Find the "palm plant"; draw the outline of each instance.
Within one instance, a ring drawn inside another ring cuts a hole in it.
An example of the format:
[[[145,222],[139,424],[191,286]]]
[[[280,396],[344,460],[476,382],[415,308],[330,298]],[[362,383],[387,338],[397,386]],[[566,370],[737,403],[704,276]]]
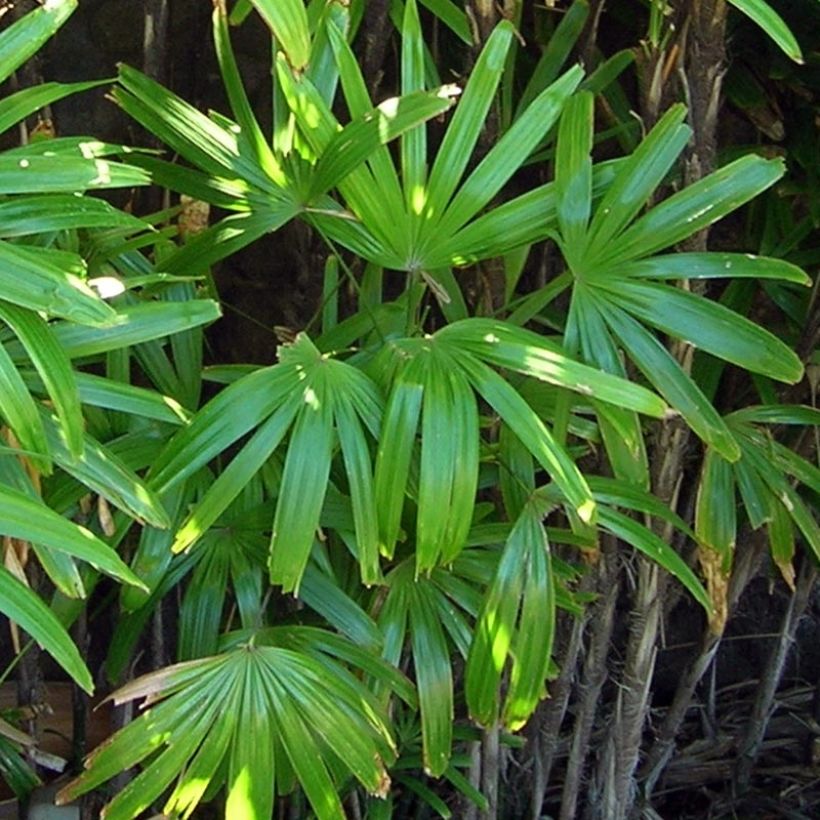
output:
[[[30,548],[59,591],[73,598],[85,596],[85,588],[76,559],[128,584],[142,584],[106,541],[60,515],[64,511],[44,502],[42,480],[58,469],[138,518],[165,527],[169,521],[160,503],[131,469],[85,432],[82,407],[89,384],[75,371],[74,360],[213,320],[217,306],[205,302],[178,308],[157,304],[129,312],[119,310],[102,299],[82,257],[65,244],[69,235],[83,229],[144,230],[144,223],[98,199],[76,196],[84,191],[146,184],[149,178],[138,169],[106,158],[117,149],[86,138],[37,142],[8,150],[2,154],[2,213],[0,312],[4,325],[0,359],[4,389],[0,405],[7,444],[3,447],[2,526],[6,540],[5,567],[0,568],[0,608],[42,644],[82,687],[91,690],[91,676],[55,614],[26,585],[24,571]],[[74,1],[48,3],[20,20],[0,34],[0,62],[3,80],[40,47],[77,7]],[[46,104],[100,83],[64,84],[50,83],[13,93],[0,104],[0,130],[5,131]],[[103,393],[108,389],[107,381],[99,381]]]
[[[85,192],[147,184],[146,173],[108,158],[120,149],[89,138],[41,140],[4,151],[0,157],[0,260],[0,311],[2,342],[0,346],[2,445],[0,492],[4,563],[0,568],[0,610],[52,655],[81,688],[92,691],[92,676],[66,630],[68,624],[28,585],[27,566],[37,563],[60,594],[76,601],[85,598],[98,572],[139,588],[142,584],[97,526],[90,529],[70,520],[77,498],[59,500],[59,487],[82,487],[79,496],[94,491],[135,518],[163,526],[169,524],[165,509],[126,462],[86,431],[85,404],[109,406],[112,392],[128,404],[129,391],[105,379],[80,373],[75,361],[211,321],[219,314],[216,304],[203,302],[177,306],[146,303],[145,308],[128,313],[101,299],[102,280],[78,252],[78,240],[87,233],[145,233],[146,223]],[[76,8],[76,0],[46,3],[0,33],[0,79],[5,80],[53,35]],[[0,132],[5,133],[44,106],[107,81],[68,84],[48,83],[11,93],[0,102]],[[39,781],[18,755],[34,748],[34,740],[4,722],[2,774],[22,797]]]
[[[178,662],[128,682],[111,697],[118,703],[144,698],[147,709],[91,756],[60,797],[70,801],[137,765],[142,771],[105,808],[107,818],[133,818],[162,799],[164,814],[185,817],[223,791],[226,817],[270,817],[277,796],[303,794],[317,818],[344,817],[344,801],[368,792],[368,817],[392,811],[391,777],[446,817],[449,808],[407,769],[447,778],[467,799],[485,807],[486,800],[463,775],[465,739],[484,735],[490,743],[528,723],[558,671],[552,652],[559,613],[580,618],[591,598],[583,584],[609,545],[636,550],[681,583],[719,632],[738,525],[736,491],[753,528],[768,524],[773,557],[789,581],[797,531],[819,558],[817,521],[791,479],[818,493],[817,468],[775,440],[766,425],[816,425],[816,411],[768,402],[722,414],[713,399],[726,363],[764,379],[799,382],[804,365],[785,342],[729,305],[679,283],[720,278],[807,286],[809,279],[796,265],[763,256],[669,250],[740,207],[782,178],[784,163],[748,154],[689,186],[677,185],[678,160],[690,137],[683,106],[673,106],[624,158],[595,163],[595,98],[627,64],[618,59],[586,79],[579,65],[560,71],[585,17],[584,3],[572,4],[555,50],[541,62],[517,102],[509,78],[516,41],[514,24],[504,20],[489,34],[461,91],[432,79],[416,0],[396,5],[401,94],[374,106],[351,44],[362,4],[292,0],[214,2],[213,37],[232,116],[204,114],[132,67],[121,67],[113,99],[183,160],[69,139],[15,150],[0,254],[44,280],[41,297],[0,278],[8,389],[0,413],[15,437],[1,463],[0,503],[12,537],[30,542],[58,592],[51,609],[3,569],[0,602],[8,615],[48,648],[82,686],[92,682],[56,615],[70,623],[103,572],[122,582],[120,612],[105,664],[111,682],[120,683],[145,626],[164,595],[179,595]],[[279,346],[275,365],[202,368],[202,325],[216,317],[215,304],[195,297],[212,264],[301,218],[327,246],[324,305],[312,327]],[[63,191],[146,182],[152,180],[230,213],[183,244],[98,200],[67,201]],[[658,422],[680,424],[700,438],[705,449],[693,529],[655,492],[647,442]],[[228,31],[255,9],[271,30],[274,114],[269,134],[251,110]],[[550,240],[560,252],[563,270],[546,284],[518,298],[522,260],[532,244]],[[471,309],[462,269],[490,259],[502,259],[503,292]],[[112,520],[94,522],[97,536],[67,520],[90,491],[115,508]],[[54,188],[21,188],[22,170],[52,170],[82,151],[74,174]],[[505,198],[512,179],[534,156],[551,159],[551,180]],[[454,3],[422,3],[463,39],[467,20]],[[89,266],[123,291],[108,304],[81,281]],[[499,94],[507,107],[496,142],[485,150],[481,133]],[[672,531],[697,544],[707,586],[672,543]],[[358,295],[348,316],[339,315],[340,270]],[[668,338],[700,351],[695,368],[669,353]],[[70,2],[45,7],[17,25],[27,25],[72,10]],[[454,108],[437,144],[431,123]],[[224,387],[201,404],[202,380]],[[765,3],[736,3],[757,18]],[[131,384],[134,363],[150,387]],[[393,279],[400,293],[388,300],[383,285]],[[31,89],[31,108],[42,104],[45,92]]]

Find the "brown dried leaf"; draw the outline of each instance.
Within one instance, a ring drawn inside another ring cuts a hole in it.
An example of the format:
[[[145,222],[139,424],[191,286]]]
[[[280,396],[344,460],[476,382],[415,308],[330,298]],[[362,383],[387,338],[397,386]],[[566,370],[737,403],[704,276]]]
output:
[[[728,616],[728,585],[730,573],[724,570],[723,563],[723,557],[716,551],[708,547],[702,546],[698,550],[698,559],[706,581],[707,590],[713,603],[713,610],[709,620],[710,631],[715,635],[721,635],[724,631]]]
[[[57,135],[56,128],[53,122],[50,118],[40,118],[35,126],[31,130],[29,136],[29,142],[34,143],[34,142],[43,141],[55,138]]]
[[[181,210],[178,220],[179,233],[183,240],[205,231],[209,224],[210,204],[183,194],[180,198]]]
[[[146,698],[141,708],[145,708],[163,697],[163,693],[173,681],[177,673],[183,670],[212,662],[212,658],[200,658],[175,664],[145,675],[128,683],[108,696],[103,702],[112,701],[117,705],[141,698]]]
[[[793,594],[795,591],[795,570],[791,561],[787,560],[783,561],[775,559],[775,562],[784,580]]]
[[[97,501],[97,509],[98,519],[102,530],[105,535],[111,537],[116,533],[116,525],[109,505],[106,499],[102,496],[98,496]]]
[[[20,460],[37,493],[41,495],[41,477],[39,471],[35,468],[27,457],[21,455]],[[7,427],[2,427],[2,436],[6,441],[9,447],[16,449],[21,449],[20,444],[18,440],[11,429]]]
[[[5,568],[23,584],[29,587],[29,583],[25,573],[25,568],[28,558],[28,542],[18,540],[9,536],[3,536],[3,560]]]

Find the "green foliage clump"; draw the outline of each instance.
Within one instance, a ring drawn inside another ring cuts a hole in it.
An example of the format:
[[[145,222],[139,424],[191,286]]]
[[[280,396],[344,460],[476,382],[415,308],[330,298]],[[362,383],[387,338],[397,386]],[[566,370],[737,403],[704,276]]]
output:
[[[528,723],[558,671],[552,652],[558,620],[582,615],[593,598],[583,581],[611,546],[645,556],[683,585],[717,633],[726,623],[726,592],[741,527],[767,527],[772,556],[789,582],[798,542],[820,558],[820,531],[810,505],[820,489],[818,468],[775,436],[785,426],[816,426],[817,409],[780,402],[775,383],[796,385],[805,373],[787,322],[750,319],[749,287],[789,294],[799,313],[808,302],[810,276],[783,257],[696,249],[693,238],[782,181],[785,162],[749,151],[687,185],[680,176],[681,158],[693,138],[684,105],[672,105],[638,138],[628,117],[596,129],[596,109],[616,118],[631,54],[620,53],[589,73],[568,61],[586,19],[586,2],[573,3],[520,88],[514,72],[527,64],[514,20],[502,20],[487,36],[464,83],[441,84],[416,0],[393,4],[399,41],[397,95],[375,105],[353,47],[364,3],[240,0],[214,3],[213,35],[231,114],[204,114],[135,68],[121,66],[112,97],[178,158],[75,137],[31,143],[0,154],[0,411],[6,443],[0,454],[0,529],[15,560],[0,569],[0,610],[44,647],[79,685],[90,691],[93,678],[66,631],[104,575],[120,584],[116,624],[105,664],[110,682],[121,682],[147,623],[167,594],[179,596],[177,662],[129,682],[112,696],[119,703],[145,697],[148,708],[89,758],[84,771],[60,795],[68,801],[139,765],[142,771],[107,805],[106,818],[134,818],[163,798],[166,815],[190,817],[201,801],[224,795],[226,817],[270,817],[277,797],[301,792],[318,818],[344,817],[343,800],[366,792],[368,817],[388,816],[397,806],[396,782],[445,817],[451,810],[422,776],[442,777],[478,807],[488,801],[464,775],[467,743],[487,732],[516,732]],[[326,248],[322,307],[308,328],[280,345],[276,365],[203,367],[203,326],[218,318],[210,267],[293,220],[302,220]],[[177,207],[142,221],[85,192],[152,182],[226,212],[216,223],[175,242]],[[258,121],[240,76],[229,30],[255,10],[271,31],[274,111],[270,130]],[[658,484],[665,456],[655,442],[672,425],[689,432],[701,463],[689,522]],[[5,78],[56,31],[77,3],[49,2],[0,34],[0,78]],[[0,101],[0,132],[51,101],[94,85],[48,83]],[[769,30],[793,59],[801,55],[783,22],[764,2],[733,3]],[[454,2],[423,4],[456,40],[472,41],[468,16]],[[560,271],[534,286],[526,262],[548,241],[560,257]],[[56,591],[50,604],[25,585],[25,563],[37,560]],[[727,372],[744,381],[742,402],[717,400]],[[11,765],[24,743],[0,725],[1,750]],[[706,582],[676,545],[682,539],[697,545]],[[652,2],[649,44],[660,42],[663,3]],[[490,271],[478,299],[467,285],[469,271]],[[615,138],[624,150],[602,162],[597,149]],[[355,295],[343,311],[338,295],[346,286]],[[88,516],[88,497],[99,496],[99,514]]]

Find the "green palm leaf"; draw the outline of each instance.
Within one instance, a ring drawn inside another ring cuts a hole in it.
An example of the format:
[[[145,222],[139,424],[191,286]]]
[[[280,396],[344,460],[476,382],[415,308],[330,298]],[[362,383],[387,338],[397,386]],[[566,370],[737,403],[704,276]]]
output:
[[[695,346],[753,372],[761,373],[781,381],[793,383],[802,379],[803,366],[796,354],[773,334],[720,304],[683,290],[649,282],[625,280],[606,280],[600,284],[607,292],[607,300],[619,305],[643,321]]]
[[[169,518],[157,494],[143,483],[137,474],[109,448],[102,445],[88,434],[84,435],[81,455],[76,457],[69,450],[61,429],[54,417],[47,414],[41,414],[49,446],[55,460],[64,471],[85,487],[91,489],[138,520],[160,528],[167,528],[170,524]]]
[[[505,23],[494,30],[481,52],[446,132],[431,169],[426,198],[426,211],[428,218],[440,216],[457,188],[478,140],[505,66],[505,62],[513,37],[512,26]]]
[[[547,536],[541,521],[544,511],[543,503],[529,502],[520,514],[507,539],[493,579],[483,600],[467,662],[465,692],[471,716],[484,725],[491,725],[498,719],[505,672],[510,661],[512,666],[504,710],[505,723],[515,729],[527,720],[543,695],[544,683],[550,663],[555,613]]]
[[[726,424],[699,388],[656,337],[620,308],[613,306],[602,310],[606,322],[642,373],[683,417],[695,433],[731,461],[736,461],[740,452],[738,446]]]
[[[607,507],[601,507],[599,515],[602,528],[628,543],[657,563],[677,578],[711,616],[713,604],[700,581],[689,566],[673,548],[647,528],[622,513]]]
[[[4,567],[0,566],[0,608],[5,616],[22,628],[44,648],[83,690],[90,693],[94,690],[92,678],[77,648],[71,640],[63,625],[37,595],[25,586]]]
[[[242,81],[230,41],[226,8],[224,2],[214,3],[213,22],[214,42],[222,76],[232,109],[241,130],[241,137],[251,145],[255,159],[266,171],[273,180],[283,179],[284,172],[271,147],[265,138],[260,125],[253,111]]]
[[[764,0],[728,0],[733,6],[753,20],[778,46],[784,53],[797,63],[802,63],[803,59],[800,47],[793,34],[779,14]]]
[[[149,477],[149,484],[161,492],[201,469],[213,458],[261,422],[282,404],[289,392],[298,386],[298,377],[292,370],[278,366],[259,369],[230,385],[202,408],[184,428],[173,437],[152,467]],[[241,402],[236,401],[238,396],[243,397]]]
[[[192,415],[175,400],[151,390],[127,384],[103,377],[85,373],[75,373],[75,378],[82,403],[145,418],[149,418],[176,426],[186,425]]]
[[[113,322],[117,314],[77,275],[85,273],[85,264],[79,257],[72,254],[49,255],[42,249],[29,248],[0,241],[0,289],[4,300],[32,310],[41,311],[50,316],[60,317],[82,324],[100,325]]]
[[[764,159],[755,155],[746,155],[676,193],[654,207],[624,231],[617,242],[613,243],[595,259],[595,266],[603,269],[613,267],[624,261],[647,256],[668,247],[705,228],[727,215],[769,187],[783,175],[784,167],[781,161]]]
[[[739,253],[723,253],[714,251],[706,253],[693,253],[679,252],[674,254],[660,255],[627,263],[623,267],[610,271],[614,275],[640,278],[666,280],[732,278],[772,279],[792,282],[810,286],[811,280],[803,270],[785,260]]]
[[[466,12],[451,0],[420,0],[423,5],[427,7],[431,11],[467,45],[473,44]]]
[[[432,776],[441,776],[450,761],[454,711],[452,674],[449,653],[441,623],[435,610],[434,599],[426,583],[416,583],[408,590],[409,606],[410,632],[422,725],[424,767]]]
[[[771,468],[769,448],[766,441],[747,434],[740,437],[743,454],[743,460],[769,490],[770,500],[783,505],[794,522],[805,538],[809,546],[816,556],[820,556],[820,527],[809,509],[783,471]]]
[[[44,83],[21,90],[7,96],[0,102],[0,133],[3,133],[22,120],[39,110],[59,100],[71,95],[95,88],[111,82],[107,79],[87,82],[67,83]]]
[[[418,422],[422,406],[425,378],[426,362],[422,356],[416,356],[400,370],[393,383],[386,406],[375,471],[375,493],[382,552],[388,557],[392,557],[399,534],[403,507]]]
[[[475,389],[519,438],[535,458],[563,491],[568,501],[583,521],[590,522],[594,520],[595,504],[585,480],[577,466],[523,399],[503,378],[473,356],[461,356],[460,364]]]
[[[193,164],[216,177],[237,178],[243,179],[275,199],[285,198],[282,179],[271,178],[251,159],[242,155],[236,134],[211,119],[137,70],[122,65],[119,74],[120,87],[114,89],[114,98],[124,110]]]
[[[334,437],[332,397],[325,384],[313,382],[305,391],[302,398],[303,402],[296,418],[286,458],[273,526],[269,566],[271,582],[282,585],[285,592],[296,590],[306,565],[315,536],[328,482]]]
[[[555,181],[557,201],[557,220],[563,243],[563,251],[567,258],[573,258],[577,250],[582,248],[592,208],[592,164],[590,155],[593,141],[593,112],[594,96],[588,92],[578,92],[567,102],[560,120],[557,152]]]
[[[84,772],[61,791],[59,799],[65,802],[104,783],[123,768],[143,764],[144,769],[105,809],[107,818],[132,818],[149,806],[176,777],[177,785],[166,805],[166,811],[184,811],[189,817],[211,781],[217,783],[227,774],[227,807],[239,817],[269,817],[276,787],[287,786],[286,776],[275,762],[277,746],[284,753],[318,817],[339,820],[344,816],[331,773],[338,765],[355,776],[372,793],[383,793],[389,782],[384,765],[394,756],[383,716],[375,711],[372,695],[342,667],[327,659],[324,664],[300,652],[280,647],[248,645],[220,656],[179,664],[141,678],[113,695],[117,703],[147,696],[149,709],[90,756]]]
[[[0,303],[0,317],[13,331],[23,345],[44,384],[49,397],[56,410],[65,442],[70,454],[76,457],[83,452],[83,421],[79,393],[70,360],[62,348],[55,340],[46,322],[33,312],[14,305]]]
[[[691,131],[688,127],[682,124],[686,111],[681,104],[670,108],[625,162],[620,165],[616,177],[601,201],[590,226],[589,235],[583,256],[585,260],[605,256],[612,247],[614,238],[628,226],[662,182],[688,141]]]
[[[86,327],[70,322],[58,322],[51,325],[52,331],[56,340],[71,359],[89,357],[153,340],[165,338],[179,332],[210,323],[220,316],[219,304],[205,298],[177,303],[151,302],[131,305],[119,309],[116,321],[101,327]],[[27,358],[20,342],[10,342],[6,347],[15,360],[23,361]]]
[[[440,220],[428,222],[424,229],[425,251],[432,251],[433,246],[452,236],[462,228],[486,206],[512,176],[558,118],[565,103],[581,81],[584,72],[576,65],[540,94],[482,160],[456,193]],[[422,258],[424,266],[435,267],[426,257],[426,253]],[[545,229],[542,213],[542,232]]]
[[[446,88],[436,93],[418,92],[405,94],[399,98],[391,98],[338,131],[326,145],[316,165],[308,195],[311,201],[332,188],[337,186],[379,148],[396,137],[424,126],[419,123],[442,113],[452,105],[451,95]]]
[[[56,155],[39,153],[35,148],[24,152],[19,149],[14,153],[6,152],[0,156],[0,194],[64,193],[146,185],[151,181],[143,169],[106,159]]]
[[[242,449],[212,483],[192,511],[177,533],[172,548],[175,553],[189,548],[200,539],[217,520],[258,472],[284,438],[298,410],[299,401],[290,400],[284,403],[262,423]]]
[[[375,497],[372,460],[362,426],[352,407],[347,402],[337,402],[334,411],[337,431],[346,471],[350,485],[351,501],[356,533],[356,549],[361,571],[362,582],[368,586],[380,582],[378,519]]]
[[[64,194],[44,194],[39,196],[19,197],[0,203],[0,239],[33,235],[78,228],[110,228],[114,227],[144,230],[146,224],[134,216],[117,209],[101,199]],[[80,290],[81,281],[76,280],[75,290]],[[84,291],[88,296],[94,293],[89,289]]]
[[[552,665],[552,648],[554,639],[556,619],[556,596],[548,542],[545,529],[539,523],[529,535],[531,540],[526,568],[526,576],[523,588],[518,626],[510,650],[512,660],[509,683],[502,716],[503,724],[516,732],[523,727],[533,714],[546,693],[544,682]]]
[[[421,461],[420,465],[416,551],[417,572],[433,570],[446,548],[449,556],[454,557],[466,539],[467,527],[461,529],[459,541],[452,542],[450,529],[459,522],[453,520],[454,507],[470,521],[477,483],[478,445],[478,416],[474,397],[464,376],[457,380],[449,372],[455,363],[434,354],[429,361],[423,401]]]
[[[328,28],[329,40],[339,72],[340,81],[351,116],[357,118],[365,116],[373,106],[367,87],[356,57],[349,43],[337,26],[330,24]],[[373,184],[379,188],[384,208],[389,212],[404,226],[407,222],[407,216],[404,208],[402,188],[390,153],[386,146],[374,150],[368,163],[368,168]],[[372,258],[379,251],[374,249],[365,258]],[[371,226],[375,233],[378,226]]]
[[[718,553],[721,559],[723,570],[728,573],[731,566],[735,544],[737,527],[735,495],[735,482],[731,464],[722,458],[711,449],[707,449],[703,464],[696,501],[695,518],[695,528],[699,542]]]
[[[17,539],[43,545],[84,561],[110,576],[126,583],[141,587],[142,583],[116,554],[110,546],[95,536],[88,530],[75,524],[52,510],[40,501],[7,486],[0,485],[0,533]]]
[[[513,370],[609,403],[662,418],[667,408],[660,399],[641,386],[572,360],[555,342],[533,332],[489,319],[468,319],[450,324],[436,334],[436,338],[453,345],[453,355],[457,356],[457,350],[467,350],[484,360],[497,366]]]
[[[56,32],[74,11],[77,6],[77,0],[51,0],[48,3],[34,10],[0,33],[0,81],[4,81],[21,65],[36,53]]]
[[[46,473],[51,472],[51,462],[50,453],[37,405],[27,389],[22,377],[7,351],[7,346],[0,345],[0,414],[11,429],[21,446],[27,453],[39,470]]]
[[[432,269],[448,265],[462,266],[530,244],[549,235],[554,224],[556,209],[556,194],[554,181],[512,199],[477,217],[449,237],[438,235],[425,256],[426,265]],[[593,166],[593,195],[598,197],[611,181],[619,161]]]
[[[308,24],[308,18],[302,0],[251,0],[254,6],[265,21],[271,28],[288,59],[295,69],[303,69],[307,63],[310,55],[310,34]]]
[[[419,216],[423,203],[423,198],[427,180],[427,134],[426,129],[422,124],[403,135],[400,141],[400,163],[405,199],[405,206],[408,214]],[[401,27],[401,94],[407,94],[424,90],[425,84],[424,44],[416,0],[407,0]]]

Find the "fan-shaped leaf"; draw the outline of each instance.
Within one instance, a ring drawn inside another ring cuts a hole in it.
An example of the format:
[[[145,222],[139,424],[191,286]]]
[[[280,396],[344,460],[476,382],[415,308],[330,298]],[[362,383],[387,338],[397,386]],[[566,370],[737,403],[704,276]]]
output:
[[[460,363],[475,389],[519,438],[561,489],[582,520],[589,522],[594,520],[595,504],[585,480],[577,466],[523,399],[506,381],[488,367],[471,356],[461,356]]]
[[[486,42],[477,60],[442,142],[430,173],[426,201],[426,218],[436,218],[442,214],[459,183],[477,142],[505,66],[505,61],[513,38],[513,27],[506,22],[497,26]]]
[[[514,370],[600,400],[662,418],[667,409],[663,401],[643,387],[616,376],[574,361],[553,342],[533,332],[489,319],[468,319],[450,324],[436,334],[436,338],[446,340],[460,350],[468,350],[494,365]]]
[[[285,402],[261,424],[254,434],[208,488],[176,535],[172,550],[176,552],[188,549],[200,539],[236,498],[269,458],[284,438],[299,408],[299,399]]]
[[[584,261],[595,259],[617,245],[613,240],[634,218],[659,186],[685,146],[692,130],[682,124],[687,111],[681,104],[670,108],[625,162],[619,168],[616,177],[599,204],[589,230],[588,244],[583,255]]]

